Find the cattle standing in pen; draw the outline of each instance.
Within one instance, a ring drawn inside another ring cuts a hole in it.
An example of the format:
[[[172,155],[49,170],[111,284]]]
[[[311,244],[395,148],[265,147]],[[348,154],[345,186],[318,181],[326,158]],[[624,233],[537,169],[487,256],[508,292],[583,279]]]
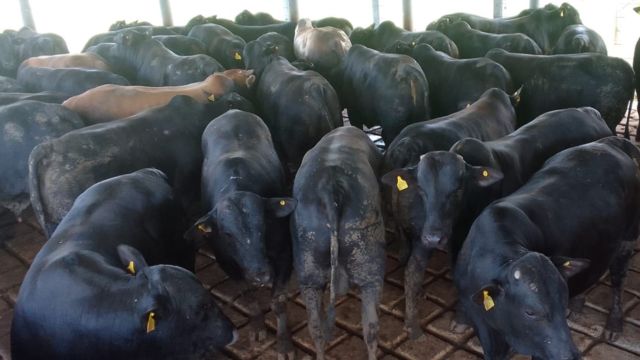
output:
[[[309,331],[314,342],[317,359],[324,359],[324,348],[330,340],[335,321],[335,305],[337,296],[344,295],[351,285],[360,287],[362,303],[362,327],[369,360],[376,358],[378,326],[377,309],[382,292],[385,258],[384,228],[377,177],[382,158],[380,152],[364,132],[354,127],[341,127],[324,136],[317,145],[306,154],[294,182],[294,198],[299,202],[292,216],[291,230],[294,240],[294,265],[301,290],[307,309]],[[322,312],[322,294],[328,283],[330,295],[327,313]]]
[[[186,234],[187,238],[200,242],[207,241],[212,247],[215,255],[223,270],[232,278],[246,281],[250,287],[251,307],[250,325],[251,329],[250,338],[252,345],[255,340],[262,341],[266,340],[266,330],[261,307],[252,296],[258,287],[273,286],[272,307],[277,317],[278,349],[280,355],[293,359],[293,350],[286,320],[286,289],[292,268],[291,241],[288,222],[288,216],[295,207],[296,201],[285,196],[286,188],[285,174],[274,148],[269,129],[257,115],[237,110],[232,110],[213,120],[207,127],[202,136],[202,150],[204,154],[202,177],[202,205],[208,212],[196,222]]]
[[[233,324],[218,308],[212,296],[189,269],[194,267],[194,247],[182,239],[180,234],[183,223],[181,211],[164,174],[156,169],[144,169],[136,172],[109,179],[94,185],[81,194],[54,234],[36,256],[22,284],[15,307],[11,332],[11,351],[14,359],[78,360],[83,359],[191,359],[210,358],[216,350],[232,342],[236,336]]]
[[[546,161],[543,167],[518,191],[493,203],[475,220],[460,252],[454,274],[454,280],[462,307],[474,326],[486,359],[507,359],[511,349],[538,359],[581,359],[580,354],[572,340],[565,316],[569,298],[583,292],[598,281],[609,269],[613,296],[605,331],[607,340],[614,341],[623,328],[622,285],[638,235],[640,216],[640,151],[626,139],[611,136],[598,141],[564,150]]]

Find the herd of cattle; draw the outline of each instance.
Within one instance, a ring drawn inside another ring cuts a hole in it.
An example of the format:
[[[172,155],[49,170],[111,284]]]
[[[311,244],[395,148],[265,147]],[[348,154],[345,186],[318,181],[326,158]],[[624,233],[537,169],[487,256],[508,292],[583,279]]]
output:
[[[624,60],[608,56],[603,40],[582,24],[577,10],[567,3],[523,12],[513,18],[489,19],[463,13],[445,15],[420,32],[409,32],[388,22],[358,30],[343,18],[281,22],[265,14],[240,13],[235,21],[197,15],[185,26],[158,27],[147,23],[116,23],[108,32],[91,37],[82,53],[69,55],[63,38],[26,29],[0,33],[0,164],[0,205],[19,215],[30,205],[49,240],[36,257],[19,292],[12,325],[11,342],[13,359],[195,359],[211,357],[237,337],[234,327],[193,273],[196,249],[208,243],[226,274],[247,283],[250,300],[260,286],[272,287],[271,307],[276,315],[279,358],[294,358],[287,322],[287,289],[293,269],[307,308],[309,330],[320,360],[334,328],[336,299],[354,285],[361,290],[363,336],[370,360],[377,355],[378,311],[384,276],[386,234],[391,233],[405,244],[405,327],[412,339],[423,335],[417,312],[425,269],[435,248],[448,248],[459,300],[451,332],[473,327],[487,359],[506,359],[513,351],[542,359],[573,360],[581,357],[571,338],[565,317],[570,297],[573,311],[580,311],[581,295],[609,269],[614,296],[606,328],[609,341],[622,331],[621,289],[640,224],[640,152],[630,141],[613,135],[634,94],[634,70]],[[266,338],[262,303],[251,301],[251,342]],[[361,128],[382,125],[383,153]],[[342,109],[346,108],[351,126],[343,126]]]

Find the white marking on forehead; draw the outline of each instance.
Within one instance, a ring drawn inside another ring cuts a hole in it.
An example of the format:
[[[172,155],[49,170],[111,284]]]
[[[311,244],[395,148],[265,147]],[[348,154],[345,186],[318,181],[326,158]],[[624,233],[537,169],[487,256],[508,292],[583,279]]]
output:
[[[514,274],[513,275],[516,280],[519,280],[521,278],[521,274],[520,270],[515,270]]]

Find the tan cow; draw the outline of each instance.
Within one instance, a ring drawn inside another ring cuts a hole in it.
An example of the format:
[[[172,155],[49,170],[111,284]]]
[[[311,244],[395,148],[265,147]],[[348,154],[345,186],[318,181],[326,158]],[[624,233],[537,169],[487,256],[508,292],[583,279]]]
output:
[[[207,77],[204,81],[180,86],[153,87],[139,86],[102,85],[66,100],[62,105],[67,108],[74,111],[91,123],[99,123],[128,117],[150,108],[168,104],[173,97],[179,95],[187,95],[202,103],[213,101],[226,94],[235,90],[245,90],[250,88],[256,80],[252,70],[232,69],[219,73],[215,73]]]
[[[21,68],[26,66],[35,67],[62,68],[81,68],[94,69],[106,71],[111,71],[110,67],[103,58],[95,54],[89,53],[82,53],[80,54],[65,54],[31,57],[23,61],[20,66]]]
[[[294,52],[297,58],[303,60],[310,62],[322,73],[323,70],[329,70],[339,65],[352,45],[350,40],[344,31],[333,27],[326,27],[314,28],[310,19],[300,19],[296,27],[294,39]]]

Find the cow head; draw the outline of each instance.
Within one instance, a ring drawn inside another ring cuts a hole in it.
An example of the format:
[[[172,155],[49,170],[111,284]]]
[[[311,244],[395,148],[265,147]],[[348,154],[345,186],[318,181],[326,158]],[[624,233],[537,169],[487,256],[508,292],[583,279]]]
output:
[[[263,198],[251,192],[241,191],[236,191],[222,198],[209,213],[196,222],[186,235],[197,240],[209,240],[213,247],[218,260],[226,271],[233,271],[254,285],[259,286],[269,285],[273,277],[272,270],[267,260],[265,238],[266,223],[271,218],[287,217],[295,207],[296,201],[291,198]]]
[[[358,44],[370,47],[372,46],[372,42],[374,35],[374,24],[366,28],[357,28],[353,30],[350,36],[350,40],[352,44]]]
[[[460,155],[445,151],[434,151],[421,156],[419,163],[413,167],[394,170],[383,176],[382,181],[400,191],[413,187],[416,188],[424,206],[425,217],[421,235],[421,243],[428,248],[442,247],[450,239],[454,224],[465,202],[463,201],[472,186],[486,187],[493,184],[502,179],[502,173],[498,170],[488,167],[472,166],[465,162]]]
[[[215,351],[234,341],[237,337],[237,333],[232,323],[219,309],[212,296],[191,272],[176,266],[166,265],[148,266],[144,258],[136,249],[126,245],[120,245],[117,250],[122,264],[122,269],[133,278],[129,283],[135,293],[130,302],[113,299],[114,303],[130,307],[126,311],[114,312],[114,317],[124,322],[117,329],[127,331],[125,345],[136,344],[136,352],[152,355],[156,354],[172,358],[176,357],[201,358],[211,356]]]
[[[265,67],[275,59],[279,57],[278,50],[278,46],[269,42],[260,42],[255,40],[247,43],[243,51],[243,60],[247,69],[253,69],[259,78]]]
[[[479,312],[490,327],[501,333],[509,344],[519,353],[530,355],[536,358],[567,360],[581,359],[580,354],[573,343],[565,316],[569,295],[566,280],[588,267],[590,261],[583,259],[555,258],[551,259],[540,253],[530,252],[504,267],[500,276],[476,291],[471,300],[478,309],[473,312]]]

